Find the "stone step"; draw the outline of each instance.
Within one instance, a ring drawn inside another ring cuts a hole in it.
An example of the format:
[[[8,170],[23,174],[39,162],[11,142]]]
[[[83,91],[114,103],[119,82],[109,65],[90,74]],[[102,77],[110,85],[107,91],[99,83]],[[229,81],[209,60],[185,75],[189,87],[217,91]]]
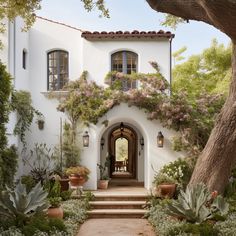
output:
[[[145,206],[146,202],[144,201],[94,201],[90,202],[91,209],[143,209]]]
[[[115,187],[120,186],[134,186],[132,187],[137,186],[137,187],[140,186],[138,187],[144,186],[144,182],[140,182],[135,179],[129,179],[131,180],[127,179],[117,178],[118,179],[113,179],[109,181],[109,186],[114,186],[112,187],[117,186]]]
[[[95,193],[94,196],[95,196],[94,201],[146,201],[148,197],[148,195],[146,194],[112,194],[104,193],[106,194],[100,193]]]
[[[140,209],[93,209],[95,210],[88,211],[88,217],[91,218],[142,218],[147,211],[148,210]]]

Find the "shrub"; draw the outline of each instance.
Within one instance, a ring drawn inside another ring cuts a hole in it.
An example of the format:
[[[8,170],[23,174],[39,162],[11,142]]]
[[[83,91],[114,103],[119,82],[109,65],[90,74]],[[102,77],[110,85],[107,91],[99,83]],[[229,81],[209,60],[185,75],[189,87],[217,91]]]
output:
[[[36,181],[34,179],[31,175],[23,175],[25,176],[21,176],[21,183],[25,185],[26,187],[27,192],[31,192],[29,191],[36,185]]]
[[[215,236],[219,235],[219,230],[213,227],[213,225],[207,223],[195,224],[186,223],[180,226],[175,227],[168,231],[169,235],[170,236],[183,235],[183,233],[186,233],[187,235],[192,234],[192,235],[207,236]]]

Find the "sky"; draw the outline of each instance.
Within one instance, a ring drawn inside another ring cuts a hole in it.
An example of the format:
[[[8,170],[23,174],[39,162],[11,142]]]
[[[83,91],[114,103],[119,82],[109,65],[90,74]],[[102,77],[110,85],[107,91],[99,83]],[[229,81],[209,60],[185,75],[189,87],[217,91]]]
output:
[[[106,0],[106,5],[109,9],[110,13],[110,18],[99,18],[99,12],[96,10],[88,13],[83,7],[83,5],[80,0],[42,0],[42,9],[36,12],[37,15],[82,29],[82,30],[97,31],[115,31],[119,30],[126,31],[140,30],[145,31],[158,31],[161,29],[165,31],[170,31],[175,34],[175,38],[173,40],[173,52],[185,46],[187,47],[187,51],[183,54],[186,58],[191,55],[201,53],[203,49],[209,47],[213,38],[217,39],[219,43],[223,43],[224,45],[228,45],[230,41],[228,36],[211,26],[201,22],[191,21],[188,23],[179,25],[176,30],[169,28],[163,27],[160,23],[163,18],[163,14],[157,12],[152,9],[145,0]]]

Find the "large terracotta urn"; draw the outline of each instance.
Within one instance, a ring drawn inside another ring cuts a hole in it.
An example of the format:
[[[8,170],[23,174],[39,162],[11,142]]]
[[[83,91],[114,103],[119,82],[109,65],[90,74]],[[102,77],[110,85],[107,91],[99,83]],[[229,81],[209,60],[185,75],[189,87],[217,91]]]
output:
[[[52,218],[56,218],[63,219],[63,209],[60,207],[51,207],[47,209],[49,210],[48,211],[47,213],[48,217]]]
[[[174,195],[176,190],[176,184],[171,184],[165,183],[167,184],[162,183],[164,184],[161,184],[157,186],[155,191],[156,193],[155,195],[159,197],[166,198],[173,198]]]
[[[74,187],[83,186],[86,181],[86,178],[83,176],[75,175],[71,175],[69,176],[70,184],[70,185]]]

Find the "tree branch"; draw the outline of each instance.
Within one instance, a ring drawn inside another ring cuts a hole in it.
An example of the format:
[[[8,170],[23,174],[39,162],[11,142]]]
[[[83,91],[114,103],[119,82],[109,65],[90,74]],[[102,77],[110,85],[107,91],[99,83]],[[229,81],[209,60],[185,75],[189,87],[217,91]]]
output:
[[[217,28],[228,35],[233,41],[236,41],[236,27],[233,26],[234,22],[236,22],[236,0],[147,0],[150,6],[155,10],[160,12],[167,13],[186,19],[200,21],[210,24]]]

